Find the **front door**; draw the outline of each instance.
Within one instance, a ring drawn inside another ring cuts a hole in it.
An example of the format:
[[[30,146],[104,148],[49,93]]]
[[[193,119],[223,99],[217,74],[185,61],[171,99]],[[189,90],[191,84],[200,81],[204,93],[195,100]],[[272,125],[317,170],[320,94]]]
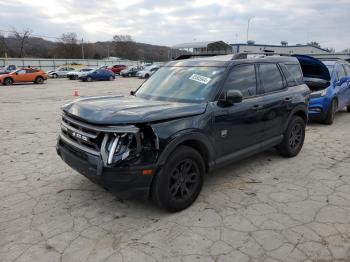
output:
[[[252,146],[257,146],[262,141],[263,121],[261,110],[263,106],[263,97],[258,96],[256,71],[254,64],[244,64],[233,67],[224,85],[223,93],[229,90],[238,90],[242,92],[243,96],[243,102],[232,105],[223,105],[218,102],[214,103],[215,120],[214,129],[216,150],[218,159],[223,159],[241,150],[243,150]]]
[[[338,110],[340,110],[346,106],[347,104],[347,92],[349,88],[348,86],[349,82],[345,82],[340,85],[335,84],[335,88],[337,93],[338,93]],[[342,77],[346,76],[346,73],[343,66],[344,65],[338,64],[336,68],[337,81],[336,84]]]

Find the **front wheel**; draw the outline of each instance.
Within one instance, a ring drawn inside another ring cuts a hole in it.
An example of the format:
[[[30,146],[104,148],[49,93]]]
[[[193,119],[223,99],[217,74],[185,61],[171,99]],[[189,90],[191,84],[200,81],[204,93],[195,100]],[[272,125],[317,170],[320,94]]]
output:
[[[4,85],[8,86],[13,84],[13,80],[10,78],[6,78],[3,83]]]
[[[113,75],[112,77],[111,75],[109,78],[109,81],[113,81],[114,79]]]
[[[349,112],[350,114],[350,106],[347,106],[347,112]]]
[[[91,82],[92,80],[92,79],[89,75],[86,79],[87,82]]]
[[[305,137],[305,128],[306,124],[304,120],[304,119],[299,116],[294,116],[291,120],[284,134],[284,137],[281,143],[277,148],[279,154],[285,157],[293,157],[299,154],[303,146]]]
[[[154,179],[152,186],[152,199],[158,206],[172,212],[178,212],[190,206],[197,198],[202,188],[205,171],[205,168],[203,160],[200,154],[195,150],[190,147],[184,146],[180,146],[169,156],[168,160]]]
[[[329,108],[327,112],[323,121],[323,123],[328,125],[332,125],[334,121],[335,114],[337,110],[337,101],[334,99],[333,99]]]
[[[56,79],[57,77],[58,79],[58,75],[57,74],[53,74],[52,77]]]

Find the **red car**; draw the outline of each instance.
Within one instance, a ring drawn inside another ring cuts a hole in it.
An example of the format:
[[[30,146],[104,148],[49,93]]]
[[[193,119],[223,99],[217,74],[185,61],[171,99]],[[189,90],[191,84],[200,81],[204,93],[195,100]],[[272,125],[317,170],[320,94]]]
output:
[[[125,65],[113,65],[112,67],[108,68],[109,70],[113,71],[114,74],[120,74],[121,71],[127,68],[127,66]]]

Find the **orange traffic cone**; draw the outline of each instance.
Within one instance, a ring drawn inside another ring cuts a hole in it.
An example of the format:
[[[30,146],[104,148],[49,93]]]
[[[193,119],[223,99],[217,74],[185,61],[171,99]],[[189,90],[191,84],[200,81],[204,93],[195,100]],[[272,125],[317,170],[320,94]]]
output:
[[[78,96],[79,96],[78,90],[76,89],[74,89],[73,94],[73,96],[77,97]]]

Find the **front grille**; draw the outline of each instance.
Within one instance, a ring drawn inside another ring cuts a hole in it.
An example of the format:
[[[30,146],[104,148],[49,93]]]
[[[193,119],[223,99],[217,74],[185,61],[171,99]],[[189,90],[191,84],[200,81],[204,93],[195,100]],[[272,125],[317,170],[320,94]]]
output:
[[[103,139],[103,134],[93,128],[93,126],[90,127],[81,122],[64,115],[62,118],[61,126],[62,134],[67,138],[72,141],[80,145],[96,151],[100,151],[102,139]]]

